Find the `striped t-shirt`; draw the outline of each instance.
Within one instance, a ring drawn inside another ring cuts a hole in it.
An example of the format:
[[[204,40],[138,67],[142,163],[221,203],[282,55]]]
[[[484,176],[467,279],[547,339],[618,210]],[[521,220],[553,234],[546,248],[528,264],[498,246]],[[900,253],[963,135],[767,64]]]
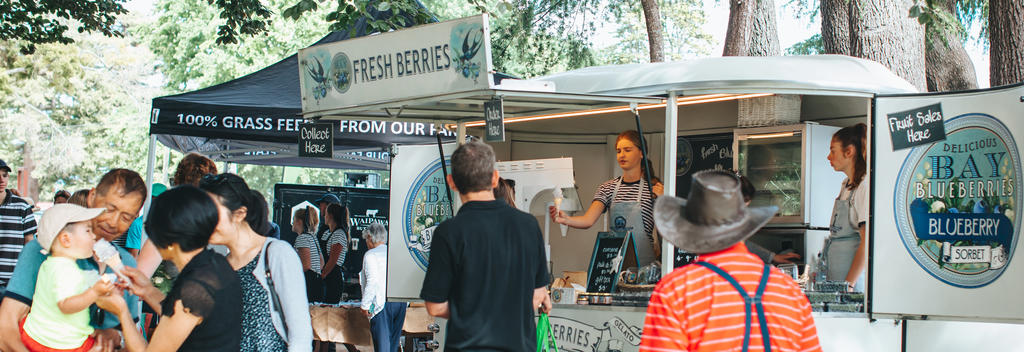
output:
[[[339,271],[345,260],[346,256],[348,250],[349,240],[348,236],[343,229],[339,228],[330,234],[327,243],[327,247],[325,248],[329,257],[331,248],[336,244],[341,244],[341,250],[340,254],[337,259],[336,263]]]
[[[729,282],[711,270],[693,263],[677,269],[664,277],[656,287],[649,304],[639,351],[741,351],[744,338],[745,312],[743,298]],[[772,351],[821,351],[808,300],[794,281],[773,266],[762,299],[768,326]],[[697,259],[714,264],[733,276],[746,290],[748,295],[753,296],[760,282],[764,263],[749,251],[742,242],[723,251],[702,255]],[[749,351],[764,351],[757,312],[752,305]]]
[[[36,233],[36,221],[32,211],[32,206],[23,199],[14,195],[10,190],[0,190],[6,193],[6,197],[0,206],[0,287],[5,287],[13,272],[16,263],[25,243],[25,237]]]
[[[594,201],[600,201],[605,207],[605,212],[609,211],[611,202],[635,202],[639,200],[638,194],[643,190],[641,203],[644,226],[645,233],[649,235],[653,232],[654,227],[653,218],[653,208],[654,202],[646,182],[621,182],[621,176],[605,182],[600,185],[597,190],[594,197]],[[617,194],[615,188],[618,183],[620,183]],[[641,190],[641,184],[643,184],[643,188]]]
[[[317,274],[321,274],[322,262],[321,253],[318,242],[311,233],[304,233],[297,236],[294,243],[294,247],[297,249],[302,248],[309,248],[311,269]]]

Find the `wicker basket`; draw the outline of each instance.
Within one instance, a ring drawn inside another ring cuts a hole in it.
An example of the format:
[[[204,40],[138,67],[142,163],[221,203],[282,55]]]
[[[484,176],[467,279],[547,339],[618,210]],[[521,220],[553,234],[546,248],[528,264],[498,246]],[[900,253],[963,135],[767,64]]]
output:
[[[800,95],[774,95],[768,96],[738,100],[738,128],[771,126],[794,124],[799,123],[801,99]]]

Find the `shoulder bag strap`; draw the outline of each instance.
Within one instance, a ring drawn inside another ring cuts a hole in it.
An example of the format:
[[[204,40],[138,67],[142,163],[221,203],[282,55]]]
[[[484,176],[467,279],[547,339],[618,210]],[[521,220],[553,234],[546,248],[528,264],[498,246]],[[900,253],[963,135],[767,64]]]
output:
[[[269,289],[269,293],[272,303],[274,312],[280,315],[281,322],[286,337],[288,333],[287,323],[283,313],[283,308],[275,288],[273,277],[269,264],[269,257],[271,250],[272,242],[269,242],[265,251],[263,259],[264,263],[266,281]],[[269,238],[267,241],[271,241]]]
[[[745,321],[744,334],[743,351],[747,352],[749,347],[752,304],[756,307],[765,352],[771,352],[769,332],[762,303],[762,297],[769,275],[769,266],[765,263],[760,282],[755,297],[750,297],[742,286],[729,274],[714,264],[704,261],[694,263],[711,270],[729,282],[744,300],[745,312]]]

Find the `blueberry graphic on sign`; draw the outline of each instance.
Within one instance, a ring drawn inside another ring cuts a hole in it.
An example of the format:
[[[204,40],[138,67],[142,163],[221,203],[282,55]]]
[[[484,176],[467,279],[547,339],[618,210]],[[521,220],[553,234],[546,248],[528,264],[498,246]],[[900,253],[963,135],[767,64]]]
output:
[[[335,54],[331,61],[331,66],[329,74],[330,82],[338,93],[345,93],[351,86],[352,69],[350,61],[346,54],[340,52]]]

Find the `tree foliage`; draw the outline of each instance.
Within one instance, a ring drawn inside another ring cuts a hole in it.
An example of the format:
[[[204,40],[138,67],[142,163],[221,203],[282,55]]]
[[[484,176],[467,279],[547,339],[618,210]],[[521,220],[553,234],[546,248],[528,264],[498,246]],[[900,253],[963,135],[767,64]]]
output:
[[[696,0],[661,0],[659,3],[665,29],[666,47],[666,61],[710,55],[713,38],[702,29],[706,21],[701,2]],[[648,43],[642,10],[638,2],[624,2],[610,1],[607,7],[611,18],[615,19],[617,26],[615,33],[616,43],[600,50],[600,60],[607,64],[620,64],[644,62],[648,61]]]
[[[98,32],[111,37],[120,37],[124,34],[116,20],[117,16],[127,13],[122,4],[125,0],[97,0],[93,1],[61,0],[40,1],[26,0],[9,0],[0,2],[0,40],[7,41],[12,40],[21,41],[20,52],[27,55],[35,52],[36,44],[57,43],[68,44],[75,41],[67,32],[73,24],[78,33],[91,32]]]
[[[91,188],[102,174],[111,168],[122,167],[138,170],[145,170],[147,110],[149,101],[158,89],[152,83],[156,74],[151,64],[153,57],[145,47],[124,38],[111,38],[98,34],[77,34],[71,34],[75,44],[38,44],[34,55],[23,55],[18,51],[27,43],[23,41],[0,41],[0,153],[4,159],[18,167],[25,166],[26,158],[35,161],[35,167],[30,176],[38,180],[40,193],[50,194],[57,189]]]
[[[815,34],[809,38],[795,44],[785,50],[785,55],[817,55],[825,53],[821,34]]]
[[[224,82],[255,71],[295,53],[298,49],[308,46],[328,33],[329,24],[322,15],[325,11],[314,12],[295,21],[288,20],[272,22],[265,32],[256,37],[231,44],[221,44],[220,25],[216,24],[217,10],[207,4],[207,0],[160,0],[155,5],[156,19],[132,31],[133,36],[142,38],[156,54],[160,71],[165,77],[168,93],[184,92]],[[283,8],[290,5],[293,0],[269,0],[267,5],[272,9]]]

